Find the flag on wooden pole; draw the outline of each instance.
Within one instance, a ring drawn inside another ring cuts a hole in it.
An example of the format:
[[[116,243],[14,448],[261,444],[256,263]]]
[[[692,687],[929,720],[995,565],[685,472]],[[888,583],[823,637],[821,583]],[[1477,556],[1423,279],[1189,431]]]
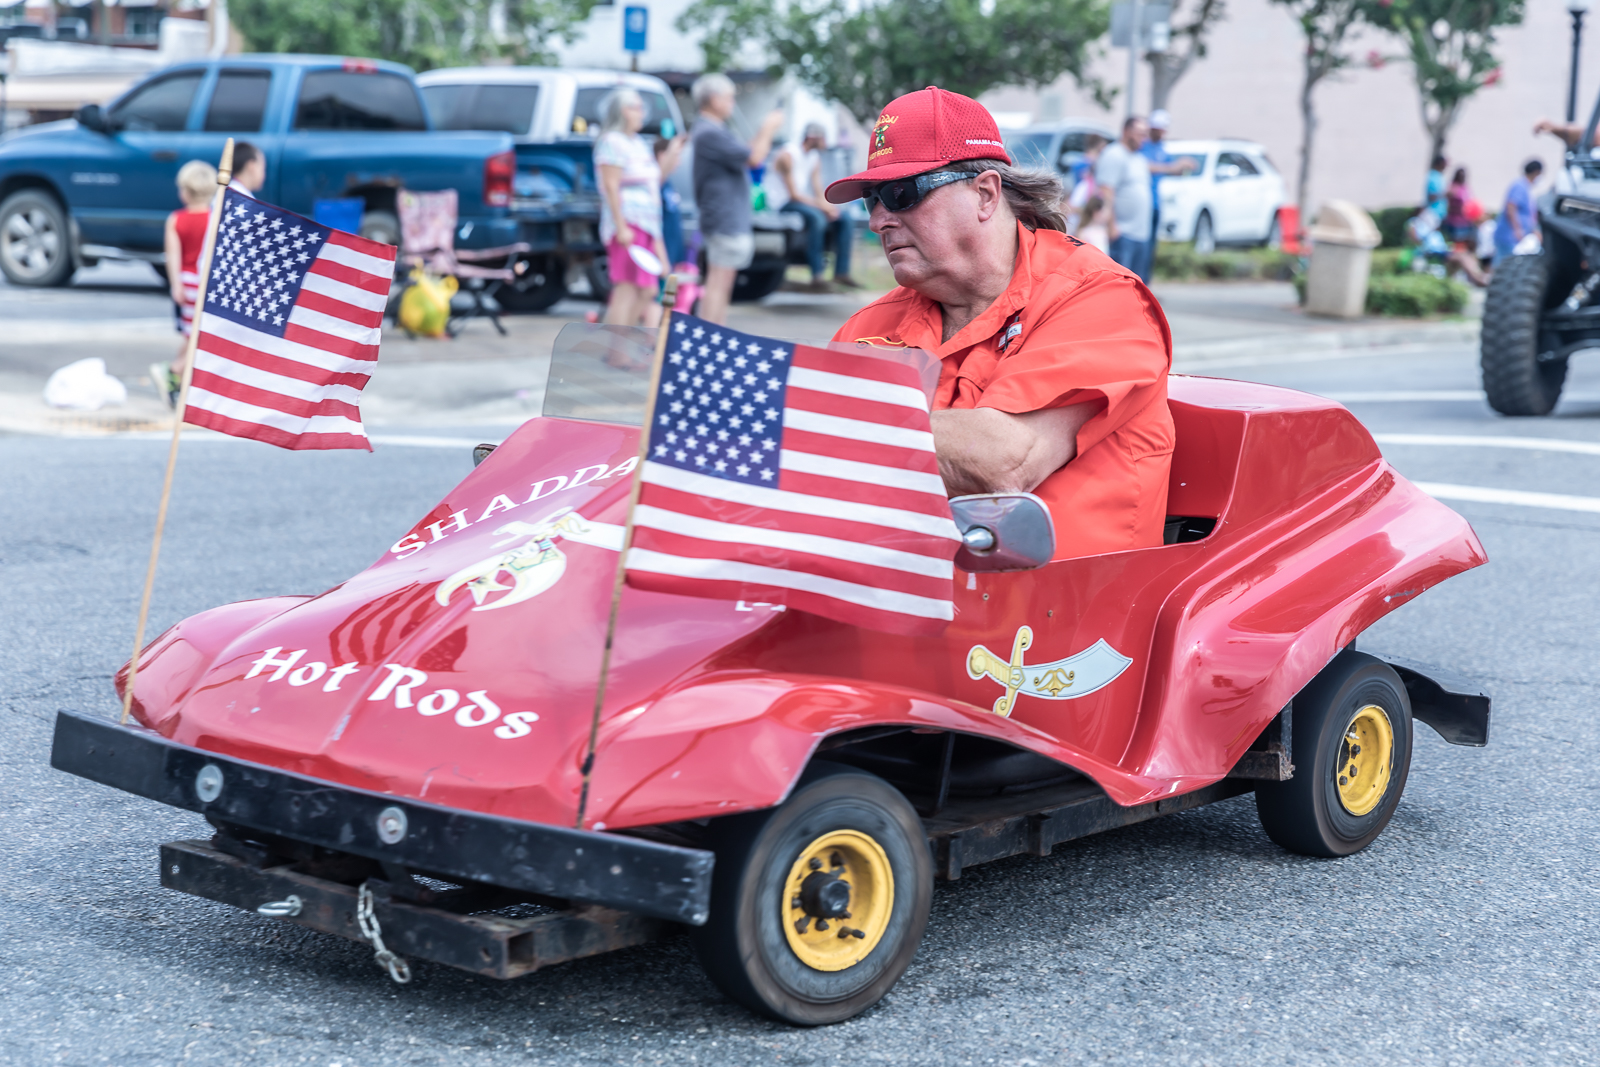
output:
[[[378,356],[381,324],[395,268],[397,248],[333,229],[230,189],[223,196],[211,268],[196,321],[198,341],[183,417],[186,423],[291,449],[371,449],[360,417],[359,400]]]
[[[655,397],[626,567],[628,585],[684,595],[772,602],[856,625],[902,633],[938,633],[953,617],[953,558],[960,541],[935,456],[927,397],[917,367],[872,355],[776,341],[674,313]]]

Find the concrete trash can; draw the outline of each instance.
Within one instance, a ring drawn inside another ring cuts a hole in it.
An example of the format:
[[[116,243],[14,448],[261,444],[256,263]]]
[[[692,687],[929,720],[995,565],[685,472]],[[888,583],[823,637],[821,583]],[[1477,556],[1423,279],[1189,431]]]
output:
[[[1305,310],[1311,314],[1342,318],[1357,318],[1363,314],[1370,269],[1371,251],[1381,243],[1379,231],[1368,213],[1352,202],[1333,200],[1323,205],[1309,234],[1313,245],[1307,277]]]

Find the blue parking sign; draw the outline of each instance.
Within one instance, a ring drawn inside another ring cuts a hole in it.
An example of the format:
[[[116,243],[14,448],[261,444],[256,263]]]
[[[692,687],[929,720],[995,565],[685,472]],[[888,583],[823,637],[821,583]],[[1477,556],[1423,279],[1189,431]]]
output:
[[[647,51],[648,9],[640,6],[625,7],[623,21],[624,33],[623,46],[625,51],[640,52]]]

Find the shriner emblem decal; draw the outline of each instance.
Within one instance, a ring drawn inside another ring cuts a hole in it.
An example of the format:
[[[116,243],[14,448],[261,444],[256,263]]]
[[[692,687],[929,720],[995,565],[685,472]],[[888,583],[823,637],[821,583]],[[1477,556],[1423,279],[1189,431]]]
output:
[[[1023,625],[1016,632],[1009,661],[996,655],[983,645],[974,645],[968,652],[966,666],[968,676],[976,680],[987,676],[1005,687],[1005,692],[994,702],[993,711],[1003,717],[1009,717],[1019,693],[1051,700],[1068,700],[1088,695],[1111,683],[1132,663],[1132,659],[1119,653],[1102,638],[1084,652],[1043,664],[1027,665],[1023,663],[1024,652],[1032,645],[1033,633],[1029,626]]]

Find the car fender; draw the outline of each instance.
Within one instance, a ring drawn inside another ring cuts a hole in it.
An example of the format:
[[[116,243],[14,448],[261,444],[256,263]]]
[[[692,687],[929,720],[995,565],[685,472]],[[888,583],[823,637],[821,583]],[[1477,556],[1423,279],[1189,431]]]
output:
[[[1467,521],[1411,484],[1380,459],[1364,471],[1326,490],[1320,503],[1268,524],[1231,553],[1219,556],[1173,593],[1156,626],[1151,662],[1167,668],[1150,674],[1139,724],[1122,765],[1126,771],[1179,792],[1224,777],[1265,726],[1336,655],[1374,622],[1447,578],[1488,561]]]
[[[592,828],[620,828],[708,818],[774,806],[786,798],[824,738],[864,727],[893,726],[945,730],[990,737],[1054,758],[1098,779],[1117,780],[1117,769],[1058,743],[1042,731],[984,709],[914,689],[818,675],[741,673],[699,677],[691,684],[615,716],[603,726],[594,766],[590,805]]]

